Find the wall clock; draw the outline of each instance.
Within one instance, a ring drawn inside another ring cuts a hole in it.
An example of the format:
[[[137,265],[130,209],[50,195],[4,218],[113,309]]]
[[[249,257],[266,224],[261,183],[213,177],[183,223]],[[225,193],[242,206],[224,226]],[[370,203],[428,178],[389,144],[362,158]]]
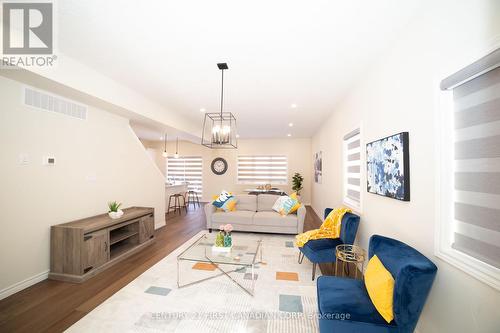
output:
[[[212,161],[211,166],[212,172],[217,175],[222,175],[226,172],[228,168],[228,164],[226,160],[223,158],[217,157],[219,158],[216,158]]]

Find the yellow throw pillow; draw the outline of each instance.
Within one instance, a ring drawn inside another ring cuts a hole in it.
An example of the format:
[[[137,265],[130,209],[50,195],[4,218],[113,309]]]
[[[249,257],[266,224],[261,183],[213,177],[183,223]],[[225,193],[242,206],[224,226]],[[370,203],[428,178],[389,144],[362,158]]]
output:
[[[237,200],[233,198],[231,198],[224,204],[223,208],[225,212],[230,211],[236,211]]]
[[[295,212],[300,208],[301,204],[298,199],[297,197],[297,193],[295,192],[291,194],[290,197],[291,198],[297,201],[297,203],[292,207],[288,213],[290,214]]]
[[[227,203],[226,207],[222,208],[216,207],[216,212],[217,212],[236,211],[236,207],[237,201],[233,200],[233,201]],[[213,195],[212,198],[213,201],[218,200],[220,195]],[[232,195],[232,192],[227,192],[231,195]]]
[[[366,289],[373,304],[382,317],[389,323],[393,320],[394,316],[393,311],[393,297],[395,280],[376,255],[374,255],[369,261],[366,269],[364,278]]]

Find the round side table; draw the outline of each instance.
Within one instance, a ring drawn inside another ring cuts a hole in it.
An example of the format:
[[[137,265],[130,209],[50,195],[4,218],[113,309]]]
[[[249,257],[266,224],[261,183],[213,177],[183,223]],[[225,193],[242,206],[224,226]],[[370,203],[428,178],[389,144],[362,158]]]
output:
[[[355,267],[354,279],[357,279],[358,274],[358,266],[361,266],[361,279],[363,279],[364,268],[364,264],[366,256],[366,251],[360,247],[355,245],[344,244],[336,246],[336,256],[335,271],[335,275],[339,277],[338,272],[339,261],[341,261],[341,265],[342,275],[344,278],[345,266],[346,262],[349,269],[349,263],[353,263]]]

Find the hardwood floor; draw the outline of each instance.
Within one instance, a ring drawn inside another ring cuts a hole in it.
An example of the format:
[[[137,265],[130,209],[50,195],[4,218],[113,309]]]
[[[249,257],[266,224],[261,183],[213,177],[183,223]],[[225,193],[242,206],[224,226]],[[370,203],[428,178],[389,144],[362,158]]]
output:
[[[43,281],[0,301],[0,332],[60,332],[65,330],[115,293],[200,231],[205,229],[206,224],[202,205],[199,209],[190,208],[187,214],[183,212],[181,216],[172,214],[166,216],[166,226],[156,231],[156,241],[150,246],[83,283],[77,284],[48,280]],[[314,212],[311,207],[307,207],[306,219],[304,229],[308,230],[320,227],[321,220]],[[320,265],[323,274],[332,275],[331,265]]]
[[[50,280],[45,280],[7,298],[0,301],[0,332],[59,332],[66,329],[112,295],[200,231],[205,229],[206,222],[202,208],[195,210],[191,207],[187,214],[183,212],[181,216],[169,214],[166,219],[166,226],[156,231],[156,241],[150,246],[85,282],[80,284],[75,284]]]

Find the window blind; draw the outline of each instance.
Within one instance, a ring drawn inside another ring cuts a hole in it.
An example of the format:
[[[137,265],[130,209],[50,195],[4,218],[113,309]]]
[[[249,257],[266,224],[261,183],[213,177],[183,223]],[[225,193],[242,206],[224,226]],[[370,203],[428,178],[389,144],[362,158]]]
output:
[[[344,161],[343,165],[344,191],[344,202],[348,205],[354,208],[361,208],[361,137],[360,130],[357,129],[344,136],[343,143],[344,147],[343,151],[344,155],[343,157]]]
[[[282,155],[274,155],[270,156],[258,155],[252,156],[238,156],[238,164],[237,168],[238,176],[238,183],[247,184],[272,184],[283,185],[287,184],[288,172],[288,166],[287,157]]]
[[[202,173],[203,161],[201,156],[185,156],[177,158],[168,157],[167,162],[167,180],[174,182],[184,182],[188,183],[188,190],[193,190],[201,196],[203,191]]]
[[[458,86],[453,89],[454,113],[454,237],[452,248],[500,269],[500,66],[492,70]]]

